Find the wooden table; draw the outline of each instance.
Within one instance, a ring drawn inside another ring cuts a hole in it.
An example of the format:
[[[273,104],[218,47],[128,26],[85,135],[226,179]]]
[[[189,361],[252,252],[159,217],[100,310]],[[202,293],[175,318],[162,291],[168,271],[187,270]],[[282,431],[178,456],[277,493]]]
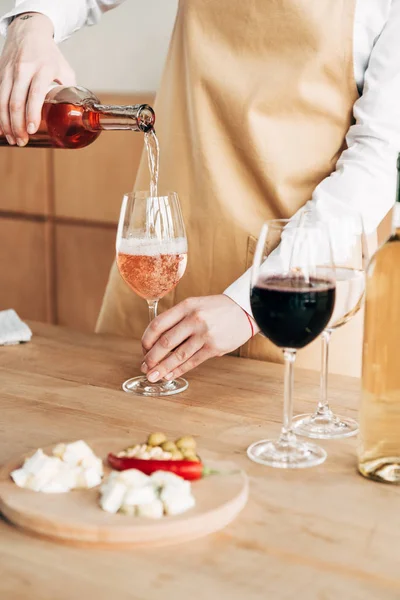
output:
[[[197,435],[200,445],[237,461],[250,474],[250,501],[240,517],[222,533],[180,546],[134,551],[80,549],[30,537],[0,519],[0,600],[123,600],[127,599],[256,600],[300,600],[399,600],[400,594],[400,489],[366,481],[355,472],[355,439],[323,443],[329,454],[326,464],[316,468],[287,472],[255,465],[246,458],[245,449],[254,440],[278,434],[282,408],[282,367],[231,357],[211,361],[191,374],[188,392],[168,399],[139,399],[120,391],[121,382],[136,371],[140,355],[140,344],[124,339],[82,334],[51,326],[32,324],[34,339],[27,345],[0,348],[0,463],[21,453],[65,439],[117,436],[130,441],[142,439],[150,430],[163,430],[172,437],[184,431]],[[331,382],[332,405],[344,414],[355,416],[359,384],[356,380],[336,376]],[[313,410],[318,392],[318,374],[299,370],[296,374],[296,412]]]

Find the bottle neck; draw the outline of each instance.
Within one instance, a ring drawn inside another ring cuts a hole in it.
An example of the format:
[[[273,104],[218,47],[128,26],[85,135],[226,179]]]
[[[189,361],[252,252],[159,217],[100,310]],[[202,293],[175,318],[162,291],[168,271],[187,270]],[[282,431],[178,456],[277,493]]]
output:
[[[104,105],[96,103],[90,103],[87,107],[84,117],[84,123],[86,128],[92,131],[113,130],[127,130],[147,132],[154,128],[155,117],[153,109],[149,106],[145,104],[125,106],[109,105]]]

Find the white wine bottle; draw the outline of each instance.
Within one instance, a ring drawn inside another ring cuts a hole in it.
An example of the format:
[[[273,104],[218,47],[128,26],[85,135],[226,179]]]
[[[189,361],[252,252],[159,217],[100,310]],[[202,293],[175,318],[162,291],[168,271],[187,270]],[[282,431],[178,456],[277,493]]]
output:
[[[358,468],[361,474],[368,478],[382,482],[400,484],[400,361],[399,348],[400,326],[400,154],[397,165],[398,173],[397,199],[394,209],[392,235],[373,257],[367,271],[363,357],[362,394],[360,412],[360,436]]]

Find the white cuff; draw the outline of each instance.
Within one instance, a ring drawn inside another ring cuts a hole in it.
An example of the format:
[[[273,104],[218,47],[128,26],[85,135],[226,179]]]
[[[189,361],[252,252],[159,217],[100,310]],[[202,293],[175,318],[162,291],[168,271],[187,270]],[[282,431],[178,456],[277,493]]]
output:
[[[5,37],[12,18],[26,12],[36,12],[45,15],[52,21],[54,29],[54,39],[56,43],[58,43],[67,38],[73,32],[68,30],[67,17],[67,8],[65,4],[61,9],[58,0],[56,3],[55,0],[28,0],[19,3],[16,7],[5,15],[0,20],[0,34]]]
[[[224,292],[225,295],[229,297],[235,302],[246,312],[253,317],[250,302],[250,293],[251,273],[251,269],[250,269],[228,287]]]

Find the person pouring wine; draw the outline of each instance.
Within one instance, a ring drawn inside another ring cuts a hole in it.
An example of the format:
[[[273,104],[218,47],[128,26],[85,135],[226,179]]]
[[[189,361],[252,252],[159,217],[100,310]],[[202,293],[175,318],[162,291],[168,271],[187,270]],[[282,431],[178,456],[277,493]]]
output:
[[[155,106],[161,150],[160,185],[178,192],[186,219],[191,255],[187,273],[173,295],[160,304],[166,310],[149,325],[142,339],[145,354],[142,369],[150,381],[179,376],[208,359],[241,348],[256,332],[249,301],[249,272],[256,240],[263,222],[273,218],[290,218],[304,205],[316,206],[325,219],[342,214],[348,205],[361,214],[367,234],[375,230],[392,205],[396,154],[400,144],[400,57],[397,38],[400,25],[400,0],[252,0],[180,0],[167,63]],[[75,76],[56,45],[83,26],[97,23],[104,12],[120,4],[122,0],[17,0],[15,9],[2,18],[0,28],[7,38],[0,62],[0,127],[11,144],[23,146],[39,126],[41,107],[50,82],[73,85]],[[141,337],[148,313],[122,282],[113,265],[97,326],[97,330]],[[242,355],[281,362],[281,352],[259,335],[241,351]],[[361,329],[356,336],[349,332],[340,349],[343,371],[349,372],[360,353]],[[149,183],[146,163],[142,160],[135,189],[146,189]],[[309,366],[319,366],[319,353],[306,356]]]

